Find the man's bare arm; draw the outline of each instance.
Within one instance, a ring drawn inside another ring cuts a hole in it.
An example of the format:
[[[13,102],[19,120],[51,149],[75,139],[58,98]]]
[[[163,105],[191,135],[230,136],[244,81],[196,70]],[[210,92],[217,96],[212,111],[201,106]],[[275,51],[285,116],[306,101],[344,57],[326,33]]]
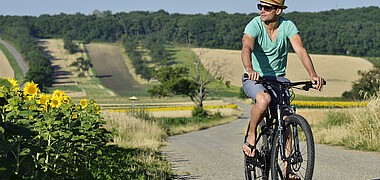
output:
[[[302,40],[299,34],[297,34],[290,38],[290,41],[292,45],[294,50],[298,56],[305,68],[309,74],[311,81],[316,82],[317,84],[317,88],[318,90],[322,90],[323,86],[323,81],[325,80],[321,77],[319,77],[315,69],[312,61],[309,55],[303,45]]]
[[[253,69],[251,61],[251,54],[253,50],[254,46],[254,42],[255,40],[252,36],[245,34],[244,35],[242,39],[242,48],[241,57],[243,65],[249,77],[249,79],[256,80],[259,78],[259,73],[256,73]]]

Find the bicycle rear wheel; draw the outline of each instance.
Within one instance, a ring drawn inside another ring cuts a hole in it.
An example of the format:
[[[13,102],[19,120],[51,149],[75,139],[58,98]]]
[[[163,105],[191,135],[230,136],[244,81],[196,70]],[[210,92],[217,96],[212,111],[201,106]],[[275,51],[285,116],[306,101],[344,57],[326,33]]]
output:
[[[285,120],[284,137],[287,133],[288,135],[284,138],[288,137],[285,147],[286,160],[281,159],[281,156],[279,142],[279,136],[277,131],[275,138],[273,142],[273,147],[271,155],[271,171],[272,179],[285,179],[286,173],[286,169],[290,170],[301,178],[307,180],[312,179],[314,167],[315,157],[315,150],[314,141],[311,129],[309,124],[303,117],[299,115],[294,114],[289,116]],[[285,170],[285,165],[287,167]]]
[[[267,139],[268,137],[265,133],[261,133],[261,129],[265,126],[265,122],[263,119],[259,124],[257,130],[257,134],[259,134],[259,138],[258,138],[256,143],[256,147],[258,151],[256,155],[259,159],[255,163],[251,163],[251,161],[245,156],[244,160],[245,172],[245,179],[248,180],[263,180],[268,179],[269,173],[269,157],[268,159],[269,152],[269,148]],[[248,124],[247,134],[246,132],[245,140],[246,140],[248,132],[249,126]]]

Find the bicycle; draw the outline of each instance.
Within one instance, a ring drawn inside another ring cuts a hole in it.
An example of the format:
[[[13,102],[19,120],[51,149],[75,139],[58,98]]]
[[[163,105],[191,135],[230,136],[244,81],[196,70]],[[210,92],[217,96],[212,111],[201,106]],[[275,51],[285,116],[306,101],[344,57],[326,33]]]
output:
[[[268,107],[265,116],[260,122],[257,129],[256,149],[255,157],[249,157],[245,155],[245,179],[249,180],[254,179],[286,179],[287,171],[284,165],[285,161],[291,170],[291,171],[303,179],[312,179],[314,169],[315,155],[315,149],[312,131],[309,124],[306,119],[296,113],[296,107],[289,104],[294,99],[295,95],[293,88],[309,91],[313,86],[312,81],[293,82],[279,82],[266,80],[265,78],[262,78],[256,82],[260,83],[268,89],[273,89],[276,85],[279,90],[280,94],[277,98],[278,102],[274,109]],[[248,132],[250,124],[248,124],[247,132],[245,136],[244,142],[246,142]],[[302,88],[296,87],[303,84]],[[290,147],[290,149],[286,149],[286,147]]]

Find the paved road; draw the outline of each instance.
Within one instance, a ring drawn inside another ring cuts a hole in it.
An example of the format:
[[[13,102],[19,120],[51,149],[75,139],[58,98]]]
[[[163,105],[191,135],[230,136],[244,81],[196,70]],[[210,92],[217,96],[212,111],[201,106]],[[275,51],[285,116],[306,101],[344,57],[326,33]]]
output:
[[[0,43],[4,45],[12,55],[14,57],[18,64],[23,74],[23,76],[25,76],[28,70],[28,66],[24,60],[21,55],[15,48],[5,41],[1,39],[0,38]]]
[[[241,103],[235,102],[244,110],[244,114],[240,119],[228,124],[199,131],[176,136],[169,137],[167,146],[163,147],[162,150],[172,164],[174,172],[178,174],[177,179],[199,179],[214,180],[212,179],[239,180],[244,179],[243,162],[243,156],[241,149],[243,138],[244,130],[248,121],[249,113],[249,106]],[[348,150],[338,147],[332,147],[318,144],[316,147],[316,164],[315,168],[314,179],[323,180],[329,179],[334,180],[340,179],[344,180],[348,179],[356,180],[375,179],[380,178],[380,153],[365,152]]]

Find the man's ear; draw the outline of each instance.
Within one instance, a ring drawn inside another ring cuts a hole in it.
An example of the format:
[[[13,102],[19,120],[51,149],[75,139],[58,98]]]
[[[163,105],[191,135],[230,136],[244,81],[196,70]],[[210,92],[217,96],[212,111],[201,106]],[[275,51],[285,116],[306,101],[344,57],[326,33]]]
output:
[[[283,9],[279,8],[277,9],[276,10],[276,15],[281,15],[283,11]]]

